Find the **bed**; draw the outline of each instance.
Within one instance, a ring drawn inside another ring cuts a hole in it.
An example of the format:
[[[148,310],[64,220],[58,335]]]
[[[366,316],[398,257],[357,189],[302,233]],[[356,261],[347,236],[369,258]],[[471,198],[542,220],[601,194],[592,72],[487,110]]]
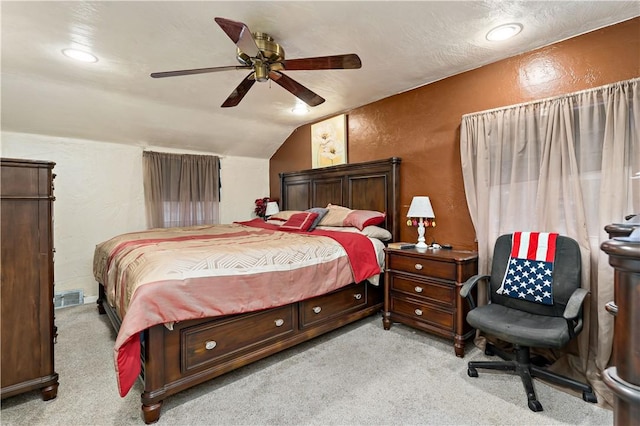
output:
[[[137,316],[129,311],[121,318],[122,307],[115,302],[128,303],[124,297],[111,294],[113,286],[105,286],[96,274],[99,285],[98,309],[101,314],[106,314],[118,335],[116,342],[116,369],[120,378],[122,365],[126,366],[133,381],[139,378],[145,387],[141,396],[143,420],[148,424],[159,420],[163,400],[172,395],[231,371],[380,311],[383,299],[383,284],[361,278],[371,273],[371,269],[347,285],[316,277],[341,275],[323,272],[308,276],[312,286],[297,280],[290,281],[289,286],[299,288],[300,292],[288,303],[276,291],[256,290],[272,299],[268,308],[239,297],[241,313],[214,315],[211,306],[197,306],[192,310],[204,312],[204,316],[195,314],[191,319],[175,321],[159,320],[127,338],[126,343],[134,355],[123,356],[121,335],[129,329]],[[392,240],[399,240],[399,174],[400,158],[395,158],[280,174],[281,194],[281,211],[305,211],[310,208],[336,205],[355,210],[385,212],[385,218],[378,226],[388,230]],[[273,222],[249,221],[228,227],[224,232],[235,232],[249,240],[261,232],[282,239],[299,237],[278,231]],[[197,242],[203,230],[189,230],[183,239]],[[317,232],[338,240],[352,237],[336,237],[342,233],[323,230],[321,225]],[[147,285],[136,289],[136,296],[143,293],[140,289],[151,287]],[[281,271],[277,281],[283,281],[286,273]],[[192,298],[182,305],[195,305]],[[154,296],[143,302],[154,304]],[[351,273],[357,274],[356,267],[351,267]],[[199,303],[209,303],[204,296]],[[120,388],[121,396],[129,390]],[[217,227],[210,232],[222,232]],[[198,231],[197,237],[189,234]],[[296,276],[289,272],[288,278]]]

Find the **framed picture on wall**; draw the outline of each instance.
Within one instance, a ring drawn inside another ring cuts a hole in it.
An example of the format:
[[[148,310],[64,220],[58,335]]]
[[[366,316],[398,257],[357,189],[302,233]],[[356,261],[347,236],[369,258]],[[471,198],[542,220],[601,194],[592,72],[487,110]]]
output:
[[[311,138],[312,168],[318,168],[347,163],[347,144],[346,117],[345,113],[340,115],[311,125]]]

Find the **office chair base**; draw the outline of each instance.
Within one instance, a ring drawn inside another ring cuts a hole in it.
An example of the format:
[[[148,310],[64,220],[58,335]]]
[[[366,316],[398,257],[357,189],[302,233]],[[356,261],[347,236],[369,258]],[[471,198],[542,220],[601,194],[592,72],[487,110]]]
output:
[[[528,402],[528,406],[532,412],[533,411],[536,412],[543,411],[543,408],[541,404],[538,400],[529,400]]]
[[[587,385],[569,378],[551,372],[538,366],[531,364],[530,351],[528,347],[514,346],[515,350],[515,356],[506,353],[487,342],[484,353],[490,356],[496,354],[506,361],[469,361],[467,373],[469,377],[478,377],[478,368],[512,372],[520,376],[528,399],[528,406],[533,412],[543,411],[543,407],[537,399],[533,384],[534,377],[559,385],[566,386],[578,391],[582,391],[582,398],[585,402],[596,403],[597,399],[591,387]]]

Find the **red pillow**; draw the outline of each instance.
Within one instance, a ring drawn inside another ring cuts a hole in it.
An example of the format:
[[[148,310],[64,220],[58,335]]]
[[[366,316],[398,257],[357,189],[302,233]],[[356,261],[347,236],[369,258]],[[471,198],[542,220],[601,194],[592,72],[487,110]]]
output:
[[[292,215],[285,223],[281,225],[279,229],[290,230],[297,230],[306,231],[310,228],[314,221],[318,217],[318,213],[310,212],[300,212]]]
[[[367,226],[373,226],[381,224],[385,220],[386,214],[381,212],[376,211],[362,210],[353,210],[344,218],[343,226],[352,226],[357,228],[360,230],[364,229]]]

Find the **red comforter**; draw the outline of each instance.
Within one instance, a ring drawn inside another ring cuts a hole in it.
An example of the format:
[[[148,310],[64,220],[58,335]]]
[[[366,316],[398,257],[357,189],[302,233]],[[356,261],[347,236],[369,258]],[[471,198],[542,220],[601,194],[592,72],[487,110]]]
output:
[[[114,349],[115,364],[120,395],[125,396],[133,385],[140,372],[140,332],[155,325],[187,320],[249,312],[280,306],[324,294],[354,282],[360,282],[381,272],[372,243],[368,238],[360,234],[314,230],[313,232],[278,232],[278,226],[257,220],[227,225],[158,229],[122,235],[97,245],[94,257],[94,273],[96,280],[104,285],[108,301],[117,311],[122,321]]]

